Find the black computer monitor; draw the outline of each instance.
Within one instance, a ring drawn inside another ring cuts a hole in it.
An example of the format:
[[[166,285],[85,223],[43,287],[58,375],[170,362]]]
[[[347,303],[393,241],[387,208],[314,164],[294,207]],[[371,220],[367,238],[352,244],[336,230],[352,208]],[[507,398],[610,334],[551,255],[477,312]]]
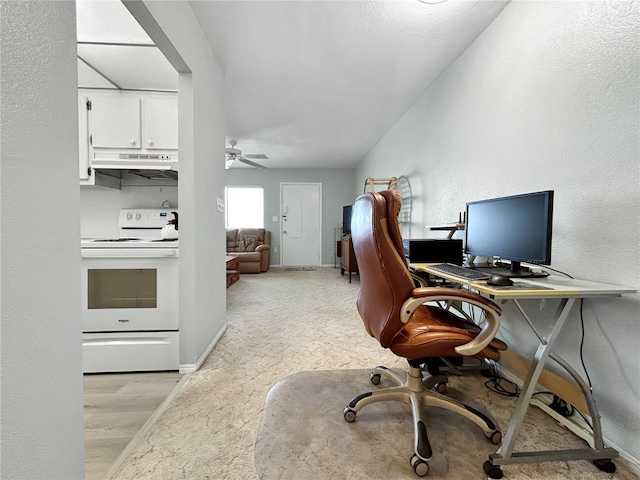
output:
[[[543,191],[466,203],[465,253],[476,256],[496,258],[511,261],[510,270],[516,275],[521,269],[521,262],[550,265],[551,259],[551,251],[554,191]]]
[[[343,218],[342,231],[343,235],[350,235],[351,233],[351,225],[352,205],[348,205],[343,207]]]

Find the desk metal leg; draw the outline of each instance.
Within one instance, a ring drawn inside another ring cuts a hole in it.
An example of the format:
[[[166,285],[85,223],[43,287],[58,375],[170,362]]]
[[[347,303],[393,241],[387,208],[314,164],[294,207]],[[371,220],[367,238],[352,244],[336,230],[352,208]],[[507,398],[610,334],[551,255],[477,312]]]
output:
[[[537,350],[533,361],[529,369],[512,418],[502,444],[497,453],[503,459],[509,459],[512,455],[514,444],[536,385],[552,346],[562,328],[575,301],[576,300],[572,298],[562,300],[557,313],[558,317],[548,339],[542,339]],[[500,461],[492,463],[496,464],[508,463]]]
[[[562,300],[556,313],[557,320],[548,338],[541,338],[540,344],[528,372],[512,418],[501,446],[496,453],[489,455],[489,461],[485,463],[485,471],[493,478],[502,478],[501,471],[492,466],[522,463],[586,459],[606,459],[614,458],[618,455],[616,450],[603,447],[598,414],[596,407],[590,392],[574,370],[562,360],[558,362],[577,380],[586,397],[590,412],[593,417],[596,436],[596,449],[589,448],[553,451],[521,452],[513,453],[514,445],[539,378],[548,357],[558,360],[551,350],[575,302],[575,298],[567,298]]]

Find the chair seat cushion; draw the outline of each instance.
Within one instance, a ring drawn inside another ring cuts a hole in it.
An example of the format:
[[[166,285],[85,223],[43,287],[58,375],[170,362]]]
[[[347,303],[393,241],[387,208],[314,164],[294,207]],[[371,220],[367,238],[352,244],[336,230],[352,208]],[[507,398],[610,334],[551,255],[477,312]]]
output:
[[[393,340],[390,349],[393,353],[408,359],[416,359],[432,357],[462,356],[453,349],[458,346],[465,344],[472,340],[481,329],[474,323],[467,321],[448,311],[429,306],[424,306],[417,309],[409,321]],[[500,357],[500,350],[506,350],[507,346],[503,341],[494,338],[486,348],[475,356],[487,358],[498,361]]]

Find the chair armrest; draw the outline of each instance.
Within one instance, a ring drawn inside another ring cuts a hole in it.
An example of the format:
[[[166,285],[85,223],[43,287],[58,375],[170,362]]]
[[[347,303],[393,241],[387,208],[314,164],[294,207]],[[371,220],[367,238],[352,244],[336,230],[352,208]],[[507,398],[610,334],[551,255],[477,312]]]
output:
[[[255,250],[256,252],[260,252],[266,250],[270,250],[270,245],[266,244],[260,244],[262,245],[258,245]]]
[[[459,355],[471,356],[476,354],[486,348],[493,339],[497,333],[500,325],[500,317],[501,311],[500,307],[493,302],[475,293],[465,290],[443,287],[426,287],[413,289],[412,296],[403,303],[401,314],[401,322],[407,323],[415,310],[425,303],[435,301],[447,301],[451,300],[464,302],[476,306],[485,312],[486,320],[481,330],[475,338],[467,343],[454,348]]]

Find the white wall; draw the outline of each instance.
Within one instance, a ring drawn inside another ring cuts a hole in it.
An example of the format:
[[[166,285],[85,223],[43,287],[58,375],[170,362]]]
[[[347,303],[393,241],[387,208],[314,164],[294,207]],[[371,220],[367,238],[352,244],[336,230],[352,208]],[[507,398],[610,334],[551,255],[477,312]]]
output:
[[[354,204],[355,196],[352,189],[354,178],[354,171],[350,169],[272,169],[264,170],[244,168],[232,168],[226,171],[226,184],[230,186],[262,186],[264,193],[264,227],[272,233],[271,242],[271,265],[280,265],[280,182],[316,182],[322,184],[322,251],[321,260],[323,265],[339,265],[334,256],[336,249],[334,238],[334,227],[340,227],[342,223],[342,206]],[[271,220],[274,216],[279,218],[278,223]],[[274,247],[278,247],[278,252],[274,253]]]
[[[81,211],[81,238],[117,238],[120,234],[118,225],[119,211],[123,208],[162,208],[162,202],[167,199],[173,209],[178,208],[178,186],[123,186],[120,190],[96,186],[81,187],[80,193]]]
[[[77,90],[75,19],[74,2],[22,2],[4,1],[0,4],[1,38],[1,102],[2,146],[0,170],[1,188],[1,221],[0,248],[1,268],[0,419],[0,477],[8,479],[84,479],[83,395],[80,307],[81,286],[80,282]]]
[[[180,160],[179,184],[180,234],[179,298],[180,332],[180,369],[196,365],[202,360],[207,348],[226,323],[226,276],[225,257],[226,239],[223,214],[216,212],[216,197],[224,198],[225,171],[224,166],[225,129],[224,104],[224,76],[198,23],[188,2],[163,2],[145,1],[144,6],[185,63],[189,71],[179,70],[179,138]],[[133,12],[139,22],[144,12]],[[147,32],[161,46],[154,32]],[[128,2],[127,7],[131,10],[137,2]]]
[[[412,237],[427,237],[425,226],[455,221],[467,201],[546,189],[555,190],[552,266],[576,277],[640,289],[639,105],[640,48],[639,9],[635,2],[534,2],[514,1],[387,134],[357,168],[354,187],[358,193],[365,177],[407,176],[413,192]],[[638,348],[640,300],[636,294],[619,299],[585,301],[585,357],[603,420],[605,436],[636,459],[640,459],[640,352]],[[535,337],[513,309],[506,308],[502,332],[512,348],[531,357]],[[579,369],[580,319],[575,311],[560,339],[559,353]],[[541,313],[537,301],[526,304],[535,317],[547,318],[554,310],[551,304]]]

